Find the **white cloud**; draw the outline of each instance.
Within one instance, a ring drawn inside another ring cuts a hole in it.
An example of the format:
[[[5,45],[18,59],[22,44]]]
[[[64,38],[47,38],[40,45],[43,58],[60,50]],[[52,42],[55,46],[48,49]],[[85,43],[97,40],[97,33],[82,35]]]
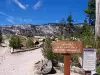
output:
[[[26,6],[25,6],[20,2],[17,0],[13,0],[20,8],[25,9],[26,9]]]
[[[14,18],[14,17],[7,14],[3,12],[0,12],[0,14],[4,15],[10,18]]]
[[[9,18],[6,18],[7,21],[13,24],[15,24],[15,21],[14,23],[13,19]]]
[[[18,17],[20,18],[15,18],[14,21],[16,21],[20,23],[28,23],[32,22],[32,19],[26,18],[22,18]]]
[[[0,12],[0,14],[6,16],[6,20],[11,23],[14,24],[17,22],[18,22],[21,23],[19,22],[24,23],[28,23],[32,22],[32,19],[26,18],[14,17],[7,14],[3,12]]]
[[[43,4],[41,3],[43,2],[39,1],[33,6],[34,10],[40,9],[38,8]]]
[[[14,17],[7,14],[3,12],[0,12],[0,14],[1,14],[7,17],[6,20],[11,23],[14,24],[14,20],[15,18]]]
[[[16,20],[21,22],[28,23],[32,22],[32,19],[24,18],[25,19],[21,18],[16,18]]]
[[[23,21],[26,23],[28,23],[32,21],[32,19],[24,19]]]

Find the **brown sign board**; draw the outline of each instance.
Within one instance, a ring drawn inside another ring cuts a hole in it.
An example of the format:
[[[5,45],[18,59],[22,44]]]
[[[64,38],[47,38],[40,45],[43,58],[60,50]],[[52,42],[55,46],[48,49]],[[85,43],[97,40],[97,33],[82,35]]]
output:
[[[62,53],[67,54],[65,53],[74,54],[81,54],[82,52],[82,42],[80,41],[70,41],[65,40],[61,41],[53,41],[52,44],[52,49],[54,53],[59,53],[64,54]]]

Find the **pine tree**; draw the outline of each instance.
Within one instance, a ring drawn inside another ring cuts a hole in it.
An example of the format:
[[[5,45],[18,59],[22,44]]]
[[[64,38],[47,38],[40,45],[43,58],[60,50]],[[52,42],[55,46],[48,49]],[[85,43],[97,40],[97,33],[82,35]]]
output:
[[[74,28],[73,23],[72,15],[71,12],[69,16],[68,14],[67,23],[68,27],[69,37],[73,37]]]
[[[68,14],[67,23],[67,24],[72,25],[73,19],[72,20],[72,15],[71,12],[69,16]]]
[[[95,26],[95,18],[96,6],[95,8],[96,4],[96,2],[95,4],[96,0],[89,0],[88,3],[88,7],[84,12],[86,13],[88,20],[89,24],[93,26]]]

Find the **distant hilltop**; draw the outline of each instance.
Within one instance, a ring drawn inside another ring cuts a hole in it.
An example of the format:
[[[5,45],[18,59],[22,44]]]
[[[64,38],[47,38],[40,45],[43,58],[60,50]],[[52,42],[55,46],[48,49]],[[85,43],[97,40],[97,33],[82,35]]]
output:
[[[43,25],[58,25],[60,23],[49,23],[45,24],[13,24],[1,25],[2,27],[5,26],[14,26],[27,25],[36,25],[34,26]],[[82,23],[76,23],[73,25],[79,25],[79,26],[84,24]]]
[[[60,30],[61,30],[61,26],[63,29],[62,29],[65,34],[66,34],[70,31],[68,31],[69,26],[68,28],[66,23],[66,25],[62,25],[58,23],[49,23],[47,24],[36,25],[32,24],[19,24],[5,25],[1,26],[2,30],[2,33],[5,35],[13,34],[24,35],[31,35],[35,36],[33,35],[38,36],[50,35],[53,36],[51,35],[55,36],[58,35]],[[84,23],[80,23],[72,25],[74,26],[74,30],[73,28],[74,32],[75,32],[79,30],[81,26],[82,28],[83,24]]]

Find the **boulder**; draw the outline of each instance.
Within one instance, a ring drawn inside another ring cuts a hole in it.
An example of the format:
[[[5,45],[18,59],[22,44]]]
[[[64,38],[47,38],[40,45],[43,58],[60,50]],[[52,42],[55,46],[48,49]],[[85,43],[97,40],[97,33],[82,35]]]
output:
[[[71,71],[76,72],[74,73],[84,74],[84,70],[83,69],[78,67],[72,66]]]
[[[35,62],[35,73],[38,74],[47,74],[51,71],[53,66],[52,67],[52,63],[51,60],[45,59],[44,59],[40,61],[39,60],[36,64]]]
[[[53,67],[57,67],[58,65],[58,61],[54,59],[51,60],[52,62]]]

